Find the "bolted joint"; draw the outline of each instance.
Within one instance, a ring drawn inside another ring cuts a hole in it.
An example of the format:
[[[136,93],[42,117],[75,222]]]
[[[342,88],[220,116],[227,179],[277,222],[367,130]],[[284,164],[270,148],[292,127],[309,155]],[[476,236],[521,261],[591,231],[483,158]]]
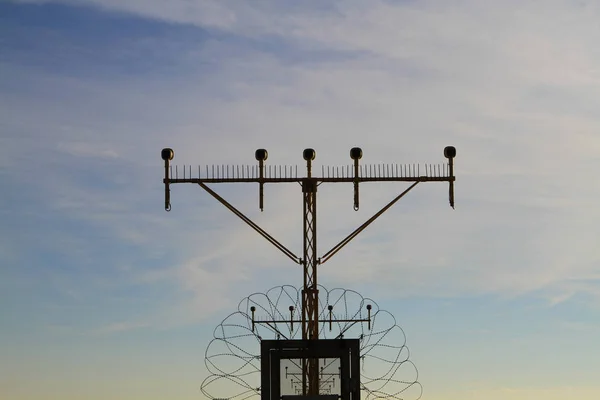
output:
[[[317,192],[317,182],[315,179],[311,178],[305,178],[303,179],[302,180],[302,189],[303,193],[312,193]]]

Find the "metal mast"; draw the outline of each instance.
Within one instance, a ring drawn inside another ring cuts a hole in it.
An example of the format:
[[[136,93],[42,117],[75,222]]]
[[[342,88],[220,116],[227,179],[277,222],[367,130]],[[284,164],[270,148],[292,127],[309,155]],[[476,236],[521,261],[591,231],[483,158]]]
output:
[[[313,149],[304,149],[303,156],[307,164],[307,177],[302,180],[303,204],[303,229],[304,233],[303,240],[303,281],[302,304],[302,339],[318,340],[319,332],[319,325],[318,311],[319,307],[317,283],[317,224],[316,211],[317,187],[318,183],[316,179],[312,177],[312,162],[315,158],[316,154]],[[318,359],[310,359],[306,361],[303,359],[303,388],[308,388],[308,395],[318,394],[319,388]]]
[[[317,267],[327,261],[355,237],[418,184],[424,182],[449,182],[449,203],[454,209],[454,159],[457,150],[451,145],[443,150],[448,163],[435,165],[427,164],[422,167],[416,164],[404,165],[392,164],[360,165],[359,161],[363,154],[361,149],[356,147],[349,151],[354,164],[340,167],[322,167],[321,177],[313,177],[312,166],[316,153],[314,149],[305,149],[302,156],[306,162],[306,175],[299,178],[297,168],[290,166],[265,166],[269,153],[264,149],[257,149],[254,155],[259,165],[249,166],[214,165],[192,171],[192,167],[185,165],[181,168],[170,165],[175,153],[169,148],[162,149],[161,156],[164,162],[165,210],[171,211],[170,194],[170,184],[189,183],[197,184],[271,243],[294,262],[303,266],[302,317],[302,340],[319,340],[319,323],[327,320],[320,321],[317,279]],[[302,186],[303,204],[303,254],[300,258],[214,191],[207,184],[214,183],[259,183],[259,209],[264,210],[264,184],[269,183],[298,183]],[[392,200],[378,212],[357,228],[331,249],[318,258],[317,250],[317,187],[323,183],[352,183],[354,187],[354,210],[359,210],[359,184],[367,182],[407,182],[412,184]],[[302,359],[302,395],[318,395],[320,386],[318,364],[317,358]]]

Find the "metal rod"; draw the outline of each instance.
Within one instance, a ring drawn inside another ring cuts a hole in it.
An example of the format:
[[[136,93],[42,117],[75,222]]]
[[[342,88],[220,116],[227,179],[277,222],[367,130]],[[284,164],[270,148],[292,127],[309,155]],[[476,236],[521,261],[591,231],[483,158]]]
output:
[[[261,160],[259,160],[259,208],[262,212],[264,209],[264,180],[263,182],[264,176],[264,162],[261,158]]]
[[[164,165],[164,169],[165,175],[164,179],[165,191],[165,202],[164,206],[166,211],[170,211],[171,209],[170,196],[170,189],[169,174],[170,168],[169,161],[165,156]]]
[[[416,181],[404,191],[400,194],[373,216],[335,246],[321,257],[319,263],[324,264],[328,260],[340,250],[355,237],[386,211],[401,198],[406,194],[420,182]]]
[[[219,195],[203,183],[199,182],[198,184],[213,197],[236,215],[271,243],[283,253],[293,261],[298,264],[301,264],[300,258],[265,231],[259,226],[247,217]]]
[[[333,319],[332,322],[335,323],[360,322],[367,322],[370,320],[366,319]],[[265,321],[267,322],[271,323],[282,324],[288,324],[291,322],[297,323],[301,323],[302,321],[300,319],[296,319],[292,321],[288,320],[273,320]],[[319,318],[318,323],[328,323],[330,319],[320,319]],[[258,320],[254,322],[257,324],[265,323],[264,321],[263,321]]]
[[[450,205],[454,210],[454,182],[455,178],[454,177],[453,162],[453,158],[449,158],[448,164],[449,170],[450,181],[449,182],[449,201]]]
[[[354,188],[354,210],[357,211],[359,210],[359,162],[358,158],[354,160],[354,184],[353,182]]]

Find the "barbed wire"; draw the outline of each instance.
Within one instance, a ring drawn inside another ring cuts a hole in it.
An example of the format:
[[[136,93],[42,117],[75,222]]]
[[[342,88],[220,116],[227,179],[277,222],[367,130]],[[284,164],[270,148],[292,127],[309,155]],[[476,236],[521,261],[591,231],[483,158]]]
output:
[[[201,392],[209,399],[247,400],[260,398],[260,341],[271,339],[302,339],[302,326],[297,322],[301,317],[301,289],[288,285],[273,287],[264,293],[255,293],[245,298],[239,303],[237,311],[229,315],[217,326],[205,352],[205,365],[210,375],[201,383]],[[390,312],[380,309],[376,302],[352,290],[339,288],[329,290],[319,285],[319,339],[358,338],[360,345],[361,371],[361,398],[365,400],[390,399],[405,400],[419,400],[422,395],[422,387],[418,380],[418,371],[414,363],[409,360],[410,354],[407,346],[405,333]],[[367,305],[371,305],[371,321],[369,330]],[[285,323],[272,324],[259,323],[266,321],[289,321]],[[342,322],[338,320],[364,320],[356,322]],[[331,321],[328,306],[333,306]],[[251,308],[254,307],[254,324]]]

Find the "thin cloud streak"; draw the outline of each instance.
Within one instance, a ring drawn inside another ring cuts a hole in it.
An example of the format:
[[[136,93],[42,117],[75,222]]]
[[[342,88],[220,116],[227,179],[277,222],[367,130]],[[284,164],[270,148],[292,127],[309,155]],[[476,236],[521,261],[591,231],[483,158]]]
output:
[[[259,262],[247,258],[261,240],[197,189],[173,188],[174,213],[160,216],[160,147],[175,147],[177,164],[253,162],[253,148],[269,147],[270,162],[302,164],[300,153],[305,146],[317,148],[317,163],[347,164],[347,149],[358,144],[365,148],[365,162],[442,161],[441,150],[447,143],[457,145],[457,212],[446,209],[444,187],[421,188],[409,197],[324,268],[322,277],[352,286],[389,276],[383,284],[405,295],[424,293],[448,296],[491,293],[511,296],[550,290],[552,299],[574,290],[564,282],[573,274],[591,275],[596,267],[580,260],[596,258],[594,230],[584,221],[600,217],[592,205],[600,190],[588,184],[597,163],[599,121],[583,107],[570,106],[588,99],[598,78],[593,67],[595,24],[586,16],[574,34],[560,35],[573,19],[591,10],[557,8],[563,3],[554,1],[540,17],[527,3],[516,10],[505,4],[494,9],[461,2],[464,8],[445,9],[434,3],[404,6],[373,2],[367,10],[350,2],[318,15],[301,9],[281,19],[278,10],[247,11],[248,5],[212,3],[185,3],[199,12],[180,13],[184,3],[174,2],[166,11],[160,2],[102,3],[102,7],[182,22],[243,37],[281,36],[283,43],[348,52],[353,56],[343,62],[313,60],[312,64],[287,65],[276,53],[252,47],[235,56],[242,44],[209,42],[198,46],[197,57],[221,57],[222,69],[209,73],[211,93],[220,89],[221,95],[215,98],[205,94],[207,78],[194,74],[149,84],[137,79],[99,85],[76,79],[58,79],[39,72],[29,78],[46,82],[46,90],[66,84],[52,114],[45,111],[46,101],[32,102],[30,109],[43,118],[29,122],[21,107],[11,106],[5,113],[10,125],[39,130],[46,124],[65,127],[53,131],[55,136],[27,152],[13,143],[12,164],[20,154],[45,166],[49,159],[40,149],[48,145],[76,156],[120,156],[113,161],[130,174],[112,175],[116,190],[97,197],[74,180],[63,179],[43,189],[58,210],[68,207],[86,224],[98,224],[130,244],[152,244],[179,254],[164,281],[175,280],[201,304],[243,282],[259,289],[259,271],[276,269],[281,263],[277,252],[266,252]],[[333,189],[320,195],[321,237],[330,241],[327,229],[347,233],[393,194],[397,188],[364,188],[361,213],[333,213],[349,202],[346,189]],[[289,243],[299,243],[300,212],[286,206],[298,195],[269,188],[265,215],[250,214]],[[256,188],[227,191],[235,204],[254,206]],[[204,270],[208,260],[231,267],[217,277]],[[562,23],[552,32],[546,21],[566,13]],[[220,283],[207,292],[206,274]],[[82,160],[68,159],[68,169],[84,165]],[[101,174],[113,174],[109,166],[96,164]],[[142,229],[131,229],[134,220],[147,220]],[[143,210],[132,207],[143,197]],[[210,234],[195,232],[210,225]],[[235,246],[225,240],[235,236]]]
[[[319,270],[319,284],[357,290],[394,314],[405,330],[427,397],[481,399],[557,397],[598,398],[595,346],[600,295],[596,172],[600,166],[598,102],[598,5],[549,0],[542,9],[535,2],[423,1],[324,2],[144,1],[82,0],[24,6],[3,19],[0,68],[0,179],[3,189],[0,265],[4,348],[2,368],[9,397],[38,398],[40,393],[60,393],[65,397],[197,397],[199,378],[204,378],[203,351],[215,327],[244,297],[279,284],[300,285],[303,271],[196,185],[175,185],[171,189],[172,212],[164,212],[161,149],[172,146],[178,165],[255,164],[254,149],[268,148],[270,164],[296,165],[303,171],[302,149],[312,146],[318,152],[314,167],[349,164],[349,148],[363,147],[363,163],[443,163],[443,146],[456,145],[456,210],[449,209],[446,184],[422,183]],[[302,196],[300,184],[266,185],[264,213],[258,210],[258,188],[253,185],[214,185],[210,186],[296,253],[302,254]],[[362,184],[360,211],[352,210],[352,185],[322,185],[318,193],[319,255],[324,253],[398,194],[406,185]],[[49,7],[56,19],[43,18]]]

